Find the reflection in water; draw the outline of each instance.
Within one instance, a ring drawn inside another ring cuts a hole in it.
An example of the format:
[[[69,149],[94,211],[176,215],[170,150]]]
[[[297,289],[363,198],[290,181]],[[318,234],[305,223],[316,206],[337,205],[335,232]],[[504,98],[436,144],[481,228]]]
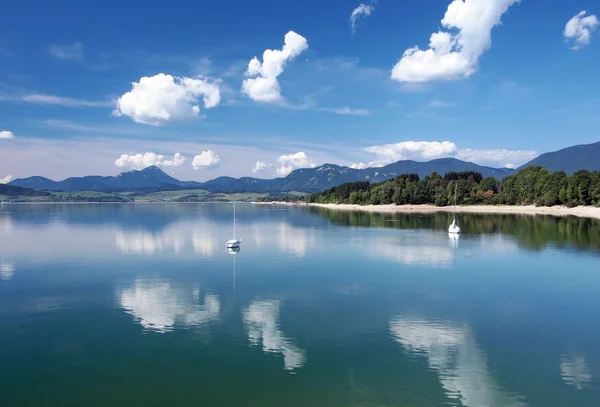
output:
[[[456,326],[446,323],[437,323],[419,319],[413,319],[398,317],[390,321],[390,330],[395,339],[407,350],[421,356],[427,357],[430,368],[438,373],[442,385],[448,397],[463,406],[478,407],[522,407],[526,406],[519,396],[511,395],[503,392],[488,370],[485,354],[479,347],[467,326]]]
[[[195,253],[196,253],[204,257],[210,257],[214,255],[215,249],[215,245],[214,238],[208,233],[204,232],[200,229],[196,229],[193,233],[192,238]]]
[[[0,279],[5,280],[10,280],[13,276],[15,271],[15,267],[14,263],[5,261],[1,259],[0,260]]]
[[[220,301],[218,296],[207,294],[204,298],[204,305],[199,304],[200,292],[198,288],[192,289],[175,287],[167,281],[161,280],[150,280],[138,279],[132,286],[121,291],[119,301],[122,308],[131,315],[146,329],[162,333],[172,331],[175,325],[179,324],[189,327],[202,325],[219,319]]]
[[[286,223],[281,223],[279,226],[279,243],[280,249],[284,252],[296,255],[296,256],[303,257],[306,253],[307,249],[314,247],[315,241],[315,237],[313,233],[308,233],[306,229],[296,229]]]
[[[227,247],[226,249],[227,253],[233,256],[233,290],[235,293],[236,287],[236,255],[241,251],[241,247]]]
[[[451,248],[453,249],[457,249],[459,245],[459,234],[453,233],[448,233],[449,243]]]
[[[578,355],[569,355],[565,354],[562,355],[560,367],[562,380],[567,384],[573,386],[579,390],[581,390],[585,384],[591,382],[592,378],[590,369],[587,365],[584,356]]]
[[[0,231],[7,235],[11,233],[13,229],[11,218],[7,216],[5,216],[0,218]]]
[[[157,235],[150,232],[144,231],[125,232],[121,230],[116,233],[116,246],[122,253],[145,254],[155,254],[168,248],[172,248],[175,254],[179,253],[184,243],[183,237],[177,233],[164,233]]]
[[[284,360],[284,368],[287,370],[292,370],[303,367],[305,360],[305,356],[303,351],[293,344],[292,340],[285,337],[279,327],[278,322],[280,307],[280,302],[276,300],[269,301],[253,301],[244,312],[244,322],[248,331],[249,341],[254,346],[258,346],[262,339],[262,347],[264,352],[269,353],[282,353]]]
[[[378,244],[375,241],[372,252],[379,256],[387,258],[406,265],[413,266],[421,265],[433,267],[445,267],[451,265],[453,260],[453,253],[451,249],[434,246],[405,246],[397,244],[388,243]]]

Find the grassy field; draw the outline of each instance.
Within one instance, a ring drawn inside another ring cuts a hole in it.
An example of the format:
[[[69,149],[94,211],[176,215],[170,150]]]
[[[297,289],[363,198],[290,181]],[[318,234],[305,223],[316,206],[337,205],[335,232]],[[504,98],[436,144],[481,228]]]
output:
[[[200,200],[210,193],[206,191],[202,190],[180,190],[178,191],[164,191],[141,195],[135,197],[135,202],[175,202],[185,197],[194,197]]]

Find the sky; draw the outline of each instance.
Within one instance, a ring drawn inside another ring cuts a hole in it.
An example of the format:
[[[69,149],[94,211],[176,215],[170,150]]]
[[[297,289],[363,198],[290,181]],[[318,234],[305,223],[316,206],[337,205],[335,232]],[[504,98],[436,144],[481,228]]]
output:
[[[107,0],[83,2],[20,1],[4,6],[0,38],[0,182],[36,174],[59,180],[71,176],[110,175],[155,164],[178,179],[203,181],[224,175],[268,178],[282,176],[297,168],[333,163],[361,168],[407,159],[422,161],[443,157],[453,157],[495,167],[518,167],[541,153],[599,141],[600,109],[600,36],[598,0],[426,0],[418,1],[382,0],[306,0],[302,2],[222,0],[218,2],[171,0],[167,6],[144,2]]]

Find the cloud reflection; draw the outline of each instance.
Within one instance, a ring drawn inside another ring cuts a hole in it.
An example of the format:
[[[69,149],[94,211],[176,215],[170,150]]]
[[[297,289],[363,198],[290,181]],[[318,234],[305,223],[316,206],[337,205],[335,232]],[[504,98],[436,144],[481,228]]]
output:
[[[269,301],[253,301],[245,311],[243,317],[248,333],[250,343],[254,346],[259,346],[262,340],[262,347],[264,352],[269,353],[282,353],[284,360],[284,368],[287,370],[292,370],[300,368],[304,365],[306,359],[303,351],[293,344],[292,340],[285,337],[279,327],[278,322],[280,307],[280,302],[276,300]]]
[[[119,295],[119,301],[122,308],[131,315],[146,329],[162,333],[170,332],[178,324],[188,327],[199,326],[219,319],[220,307],[219,296],[207,294],[204,298],[204,305],[200,304],[200,292],[198,288],[190,289],[183,287],[176,287],[164,280],[155,280],[137,279],[132,286],[121,291]]]
[[[15,263],[11,262],[4,261],[0,259],[0,279],[3,280],[9,280],[13,277],[15,270]]]
[[[585,384],[591,382],[592,378],[591,370],[587,365],[584,356],[580,355],[571,355],[563,354],[561,360],[560,367],[562,380],[567,384],[575,387],[576,389],[581,390]]]
[[[279,237],[279,246],[281,251],[295,255],[302,258],[306,253],[307,249],[314,247],[315,243],[315,237],[313,233],[309,234],[307,230],[294,228],[286,223],[280,223],[278,227]]]
[[[417,355],[426,357],[430,368],[437,373],[448,398],[459,401],[461,405],[473,407],[526,407],[520,396],[508,394],[503,391],[489,372],[485,355],[476,343],[472,334],[467,326],[456,326],[446,323],[439,323],[418,319],[412,319],[399,317],[390,321],[390,330],[395,339],[407,350]]]

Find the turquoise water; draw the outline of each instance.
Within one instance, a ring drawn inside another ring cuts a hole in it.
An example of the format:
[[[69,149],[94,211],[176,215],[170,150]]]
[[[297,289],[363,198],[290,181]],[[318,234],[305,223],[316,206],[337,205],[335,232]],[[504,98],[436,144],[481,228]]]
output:
[[[438,406],[598,406],[600,399],[600,222],[574,218],[462,215],[458,218],[464,233],[457,241],[446,234],[449,215],[408,216],[326,211],[306,208],[241,205],[237,206],[237,237],[243,241],[240,253],[227,253],[224,242],[233,237],[231,205],[30,205],[0,206],[0,406]]]

